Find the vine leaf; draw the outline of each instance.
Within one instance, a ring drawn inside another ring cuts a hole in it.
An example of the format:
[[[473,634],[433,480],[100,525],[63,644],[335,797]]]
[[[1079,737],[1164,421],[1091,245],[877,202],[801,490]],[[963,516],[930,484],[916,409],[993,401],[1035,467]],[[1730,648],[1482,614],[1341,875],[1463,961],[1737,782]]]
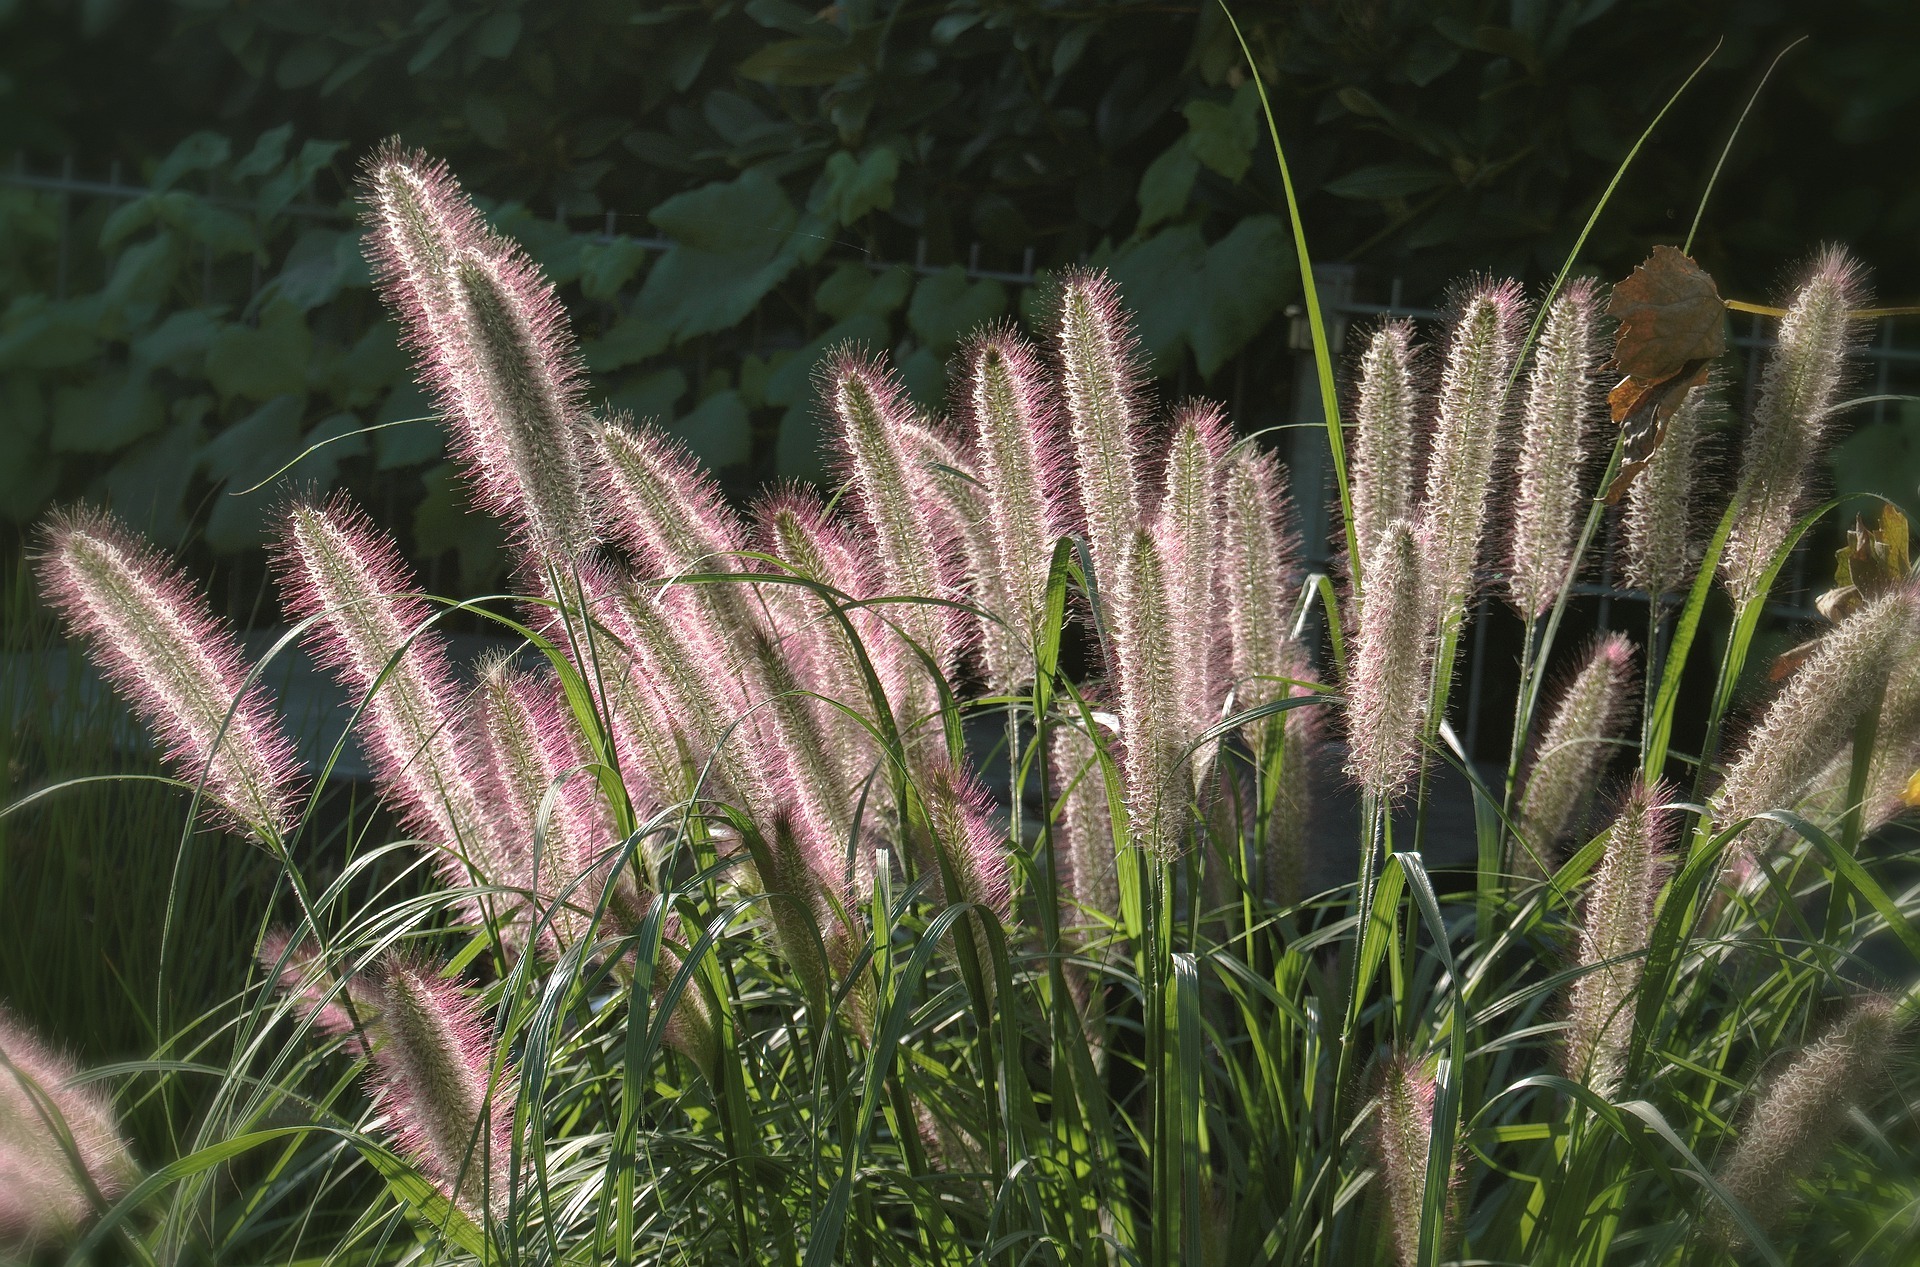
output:
[[[1616,503],[1656,452],[1671,419],[1694,388],[1705,382],[1712,362],[1725,352],[1724,304],[1711,277],[1678,248],[1657,245],[1650,257],[1613,288],[1608,311],[1618,322],[1613,363],[1626,375],[1608,396],[1612,419],[1621,426],[1624,446],[1621,469],[1606,497]]]

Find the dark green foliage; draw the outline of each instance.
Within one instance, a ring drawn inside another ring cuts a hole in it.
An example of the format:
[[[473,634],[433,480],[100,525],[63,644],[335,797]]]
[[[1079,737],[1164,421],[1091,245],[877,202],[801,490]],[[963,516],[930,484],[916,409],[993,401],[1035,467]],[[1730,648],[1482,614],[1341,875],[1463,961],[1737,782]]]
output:
[[[354,155],[394,131],[441,154],[499,202],[495,221],[524,242],[572,303],[598,389],[615,405],[666,419],[742,487],[770,474],[819,474],[819,427],[802,388],[821,352],[843,339],[889,348],[922,403],[938,403],[954,338],[983,319],[1030,311],[1038,288],[970,277],[962,264],[1017,275],[1090,259],[1119,279],[1161,375],[1217,379],[1232,365],[1238,411],[1255,422],[1285,396],[1285,359],[1269,356],[1297,286],[1245,64],[1217,6],[1136,3],[1066,10],[1034,3],[647,5],[444,0],[397,9],[342,0],[115,4],[22,0],[0,8],[0,126],[41,176],[70,156],[89,180],[117,161],[126,180],[158,191],[136,201],[75,196],[63,246],[58,193],[0,189],[0,517],[25,523],[52,497],[104,496],[171,543],[198,533],[216,553],[252,549],[272,488],[236,497],[321,440],[427,413],[368,286],[343,193]],[[1816,38],[1794,55],[1735,149],[1700,254],[1733,294],[1764,290],[1809,241],[1841,236],[1881,263],[1883,287],[1907,285],[1920,203],[1868,156],[1913,125],[1908,69],[1920,24],[1892,1],[1795,13],[1764,4],[1381,3],[1250,7],[1241,16],[1281,117],[1321,256],[1356,260],[1422,298],[1467,266],[1529,277],[1560,257],[1607,173],[1657,103],[1720,36],[1723,50],[1626,188],[1585,256],[1620,273],[1654,239],[1677,237],[1725,129],[1766,60],[1804,25]],[[287,472],[297,484],[350,483],[431,558],[454,552],[468,582],[488,579],[497,544],[464,508],[434,423],[412,423],[327,445]],[[928,267],[874,275],[862,256]]]

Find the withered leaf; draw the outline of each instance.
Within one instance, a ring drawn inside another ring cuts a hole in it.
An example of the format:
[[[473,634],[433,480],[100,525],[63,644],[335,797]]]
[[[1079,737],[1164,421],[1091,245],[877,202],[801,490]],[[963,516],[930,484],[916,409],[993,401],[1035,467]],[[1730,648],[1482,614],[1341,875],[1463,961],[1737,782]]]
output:
[[[1608,312],[1618,323],[1613,364],[1622,372],[1639,379],[1658,380],[1674,374],[1690,361],[1714,359],[1725,353],[1725,308],[1713,279],[1688,256],[1672,246],[1655,246],[1651,256],[1612,289]]]
[[[1665,436],[1668,424],[1691,390],[1705,382],[1711,365],[1706,358],[1685,362],[1678,370],[1662,378],[1646,380],[1635,377],[1624,378],[1609,394],[1610,411],[1622,429],[1623,452],[1620,470],[1606,492],[1608,503],[1616,503],[1650,461]]]

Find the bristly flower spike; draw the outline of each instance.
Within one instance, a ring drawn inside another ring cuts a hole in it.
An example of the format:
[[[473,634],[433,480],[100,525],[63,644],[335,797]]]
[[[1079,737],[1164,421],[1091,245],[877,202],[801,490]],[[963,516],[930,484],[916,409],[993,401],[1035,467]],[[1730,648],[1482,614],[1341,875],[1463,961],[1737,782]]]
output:
[[[930,508],[917,493],[913,470],[918,455],[908,450],[905,431],[916,419],[900,385],[884,365],[843,350],[830,361],[823,383],[840,434],[848,471],[872,529],[884,585],[890,594],[918,599],[943,599],[945,566]],[[895,604],[888,617],[944,669],[952,649],[951,624],[947,609],[922,603]]]
[[[1858,1002],[1818,1040],[1806,1048],[1767,1086],[1720,1171],[1720,1182],[1763,1230],[1777,1221],[1791,1208],[1797,1179],[1820,1162],[1846,1126],[1849,1107],[1876,1083],[1888,1064],[1899,1025],[1892,1004],[1883,998],[1869,997]],[[1713,1222],[1722,1237],[1737,1246],[1746,1240],[1722,1207],[1714,1206]]]
[[[386,790],[396,799],[410,830],[441,848],[440,869],[452,886],[499,883],[515,871],[509,860],[496,854],[485,807],[483,764],[467,751],[443,637],[428,627],[430,608],[418,595],[394,542],[342,497],[327,505],[297,504],[286,517],[277,550],[285,606],[295,621],[313,620],[306,639],[311,651],[343,684],[363,698],[367,746]]]
[[[1519,803],[1519,832],[1528,849],[1522,853],[1529,866],[1550,863],[1562,838],[1581,826],[1599,778],[1617,749],[1613,746],[1629,719],[1635,680],[1632,643],[1624,634],[1614,633],[1599,639],[1562,694],[1543,733]]]
[[[1540,615],[1554,602],[1573,562],[1572,553],[1595,415],[1595,372],[1600,359],[1597,292],[1590,279],[1572,282],[1549,307],[1534,354],[1520,433],[1508,590],[1523,618]]]
[[[1134,842],[1163,862],[1180,853],[1185,818],[1192,793],[1190,766],[1181,756],[1188,739],[1180,722],[1184,714],[1174,669],[1173,613],[1169,610],[1167,567],[1158,543],[1149,531],[1138,529],[1129,543],[1124,574],[1128,602],[1120,608],[1115,637],[1119,660],[1122,706],[1122,739],[1130,826]]]
[[[1008,690],[1021,681],[1032,660],[1019,618],[1009,600],[1009,590],[994,543],[986,491],[971,458],[956,440],[935,426],[910,421],[901,428],[903,446],[910,459],[908,474],[919,496],[933,510],[937,549],[948,589],[981,610],[964,617],[969,633],[978,637],[980,654],[990,683]]]
[[[513,1189],[511,1154],[516,1077],[510,1065],[496,1061],[491,1033],[475,1004],[456,984],[441,978],[429,968],[395,957],[385,965],[382,982],[383,1042],[376,1047],[371,1077],[396,1122],[401,1150],[416,1160],[427,1174],[473,1216],[505,1212]]]
[[[295,827],[293,753],[259,684],[243,689],[248,672],[238,640],[212,613],[204,597],[175,566],[105,513],[82,507],[53,519],[38,566],[42,589],[72,631],[86,639],[91,655],[111,684],[162,739],[167,757],[189,781],[204,780],[208,797],[233,823],[265,840],[283,840]]]
[[[138,1173],[108,1097],[98,1085],[75,1085],[80,1071],[71,1061],[53,1050],[9,1013],[0,1009],[0,1250],[26,1250],[70,1237],[95,1213],[95,1197],[112,1203],[132,1185]]]
[[[611,534],[666,577],[690,573],[742,571],[746,564],[735,556],[745,549],[746,531],[715,481],[680,443],[650,424],[634,425],[621,418],[596,427],[600,474]]]
[[[1738,507],[1722,560],[1722,574],[1736,603],[1757,601],[1770,560],[1787,538],[1806,491],[1806,475],[1829,430],[1848,352],[1860,327],[1851,312],[1860,306],[1865,287],[1861,268],[1837,247],[1821,254],[1808,280],[1797,290],[1779,327],[1776,349],[1763,374],[1758,400],[1742,448],[1742,464],[1734,499]]]
[[[1137,468],[1141,406],[1139,396],[1142,377],[1132,325],[1113,283],[1102,272],[1076,271],[1067,276],[1060,287],[1055,338],[1065,412],[1068,420],[1089,550],[1103,602],[1116,611],[1125,606],[1125,561],[1135,529],[1140,526],[1141,493]]]
[[[1480,285],[1466,296],[1452,331],[1440,392],[1421,514],[1421,538],[1426,557],[1427,580],[1433,594],[1436,627],[1444,629],[1460,621],[1473,588],[1475,566],[1480,553],[1488,501],[1506,427],[1507,384],[1518,350],[1525,308],[1518,284],[1507,281]]]
[[[606,894],[617,918],[629,919],[639,908],[629,875],[623,872],[609,894],[614,832],[556,686],[514,669],[508,656],[494,656],[483,662],[479,672],[482,728],[494,776],[491,786],[497,798],[495,830],[500,838],[517,841],[511,855],[523,861],[523,873],[500,881],[527,889],[537,899],[529,921],[549,924],[539,941],[547,952],[563,951],[589,933],[591,913]]]
[[[946,868],[957,880],[959,891],[948,899],[986,906],[1002,919],[1007,918],[1010,894],[1008,843],[1005,832],[993,826],[992,801],[984,786],[968,771],[946,762],[929,762],[923,778],[924,799],[933,840]]]
[[[1763,715],[1712,801],[1715,819],[1723,827],[1766,811],[1790,808],[1848,740],[1857,718],[1876,704],[1894,666],[1913,653],[1920,636],[1920,595],[1907,586],[1875,598],[1826,634]],[[1735,848],[1750,849],[1769,832],[1746,832],[1735,842]]]
[[[1346,689],[1349,775],[1380,802],[1388,801],[1401,792],[1418,767],[1422,732],[1425,722],[1433,647],[1432,588],[1428,585],[1414,528],[1403,520],[1388,525],[1363,573],[1368,578]]]
[[[1389,1227],[1400,1267],[1416,1267],[1420,1260],[1420,1243],[1437,1088],[1435,1080],[1417,1062],[1406,1056],[1397,1056],[1388,1063],[1380,1092],[1379,1117],[1375,1137],[1386,1196]]]
[[[1625,572],[1628,583],[1658,598],[1683,589],[1698,563],[1699,547],[1694,538],[1692,495],[1701,456],[1702,441],[1724,409],[1711,382],[1693,389],[1668,422],[1665,437],[1638,478],[1628,488],[1624,521]]]
[[[1412,516],[1418,398],[1413,379],[1412,323],[1405,321],[1389,321],[1373,334],[1362,357],[1354,411],[1355,431],[1352,488],[1356,539],[1348,547],[1363,566],[1389,522]]]
[[[1054,498],[1064,462],[1058,443],[1057,407],[1036,353],[1008,325],[988,330],[964,351],[966,413],[971,420],[997,574],[1005,588],[1021,648],[1031,658],[1043,623],[1053,543],[1065,532]]]
[[[1577,963],[1586,971],[1572,985],[1566,1053],[1568,1073],[1608,1099],[1620,1089],[1634,1018],[1634,1001],[1643,962],[1638,956],[1648,945],[1655,899],[1666,868],[1665,850],[1678,823],[1677,811],[1660,808],[1669,795],[1668,789],[1636,780],[1607,834],[1602,859],[1584,903]]]
[[[1162,497],[1154,528],[1167,571],[1167,601],[1170,617],[1175,697],[1181,709],[1182,743],[1192,742],[1221,718],[1217,666],[1222,652],[1214,579],[1221,560],[1222,503],[1220,478],[1231,435],[1219,407],[1198,402],[1176,411],[1173,434],[1167,451]]]
[[[342,1040],[354,1055],[365,1054],[360,1040],[362,1030],[377,1044],[381,994],[363,974],[347,973],[342,980],[325,962],[315,941],[309,936],[296,942],[288,929],[276,928],[266,932],[255,959],[275,979],[283,995],[296,1004],[312,1026],[326,1036]]]
[[[489,231],[444,165],[389,143],[370,164],[365,178],[370,253],[385,297],[402,321],[427,383],[455,426],[457,439],[488,509],[520,520],[530,547],[553,558],[571,559],[593,543],[587,505],[582,367],[556,293],[517,246]]]

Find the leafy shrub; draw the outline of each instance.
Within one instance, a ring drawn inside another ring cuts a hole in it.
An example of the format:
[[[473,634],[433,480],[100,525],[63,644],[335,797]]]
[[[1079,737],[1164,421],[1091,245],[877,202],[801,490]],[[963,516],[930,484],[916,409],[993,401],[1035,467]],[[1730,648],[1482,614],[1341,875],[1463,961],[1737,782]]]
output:
[[[953,424],[920,413],[884,361],[840,347],[817,381],[844,486],[833,501],[783,489],[741,518],[688,453],[660,430],[594,414],[554,289],[432,161],[388,148],[368,168],[376,269],[480,500],[506,523],[522,597],[482,609],[525,644],[462,684],[437,626],[458,605],[420,593],[391,540],[345,499],[298,501],[279,518],[277,569],[298,631],[359,699],[357,719],[405,837],[318,870],[302,853],[306,800],[251,667],[178,568],[99,511],[70,511],[49,527],[39,570],[50,595],[169,748],[197,807],[283,864],[290,925],[261,939],[263,982],[220,1019],[233,1064],[182,1158],[109,1207],[108,1148],[34,1164],[106,1214],[88,1234],[243,1258],[335,1254],[503,1259],[891,1262],[1130,1255],[1146,1262],[1536,1260],[1879,1254],[1904,1192],[1911,1068],[1891,1057],[1904,1015],[1862,961],[1870,945],[1920,953],[1912,893],[1892,897],[1861,857],[1861,840],[1899,815],[1920,750],[1914,651],[1920,623],[1899,519],[1864,528],[1832,630],[1800,652],[1749,738],[1696,763],[1690,798],[1668,782],[1673,696],[1716,576],[1736,602],[1709,734],[1717,735],[1772,580],[1807,524],[1805,475],[1835,403],[1861,281],[1844,256],[1822,255],[1791,300],[1734,499],[1704,542],[1684,525],[1682,599],[1653,602],[1642,708],[1629,703],[1637,649],[1605,638],[1549,709],[1541,681],[1622,449],[1598,480],[1599,291],[1578,285],[1545,297],[1535,339],[1516,283],[1469,286],[1429,386],[1391,325],[1361,362],[1344,593],[1292,560],[1279,466],[1202,402],[1157,418],[1128,316],[1102,273],[1068,273],[1052,295],[1046,351],[995,325],[963,345]],[[1527,525],[1497,569],[1530,631],[1507,787],[1475,785],[1479,854],[1470,893],[1443,903],[1420,853],[1429,777],[1459,754],[1443,722],[1457,644],[1500,518]],[[1669,432],[1625,491],[1629,552],[1650,552],[1648,498],[1686,494],[1692,453]],[[1357,850],[1330,845],[1345,799],[1331,775],[1341,747],[1359,802]],[[1299,615],[1315,602],[1331,633],[1332,681],[1317,681]],[[418,885],[356,882],[379,859],[412,855]],[[1638,749],[1620,796],[1605,779],[1619,748]],[[382,1182],[379,1198],[344,1184],[356,1157]],[[236,1163],[248,1178],[237,1204],[211,1178]],[[12,1055],[41,1083],[73,1075]]]

